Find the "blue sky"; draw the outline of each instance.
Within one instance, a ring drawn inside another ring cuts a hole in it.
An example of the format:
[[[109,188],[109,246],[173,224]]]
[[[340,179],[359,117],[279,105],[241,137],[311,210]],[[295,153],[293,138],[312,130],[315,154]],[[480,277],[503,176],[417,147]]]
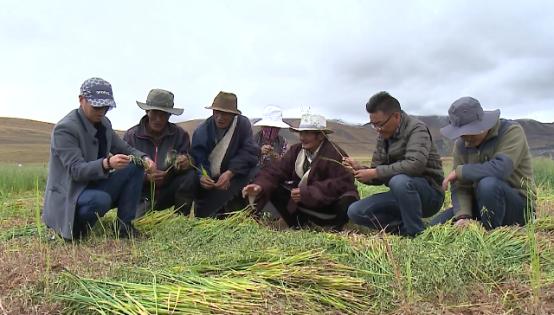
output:
[[[240,110],[249,117],[259,117],[264,107],[271,104],[282,107],[286,117],[297,117],[308,108],[332,118],[359,124],[368,121],[363,105],[372,94],[385,89],[397,97],[408,113],[422,115],[445,115],[450,104],[459,97],[468,95],[478,98],[486,109],[500,108],[504,117],[534,119],[554,123],[554,1],[286,1],[3,1],[0,13],[0,116],[18,117],[55,122],[78,105],[77,98],[80,84],[89,77],[98,76],[111,82],[118,107],[108,114],[116,128],[125,129],[136,123],[143,113],[136,105],[135,100],[144,101],[150,88],[163,88],[174,92],[176,105],[185,109],[184,114],[171,120],[176,121],[207,117],[211,112],[205,109],[220,90],[235,92],[238,96]]]

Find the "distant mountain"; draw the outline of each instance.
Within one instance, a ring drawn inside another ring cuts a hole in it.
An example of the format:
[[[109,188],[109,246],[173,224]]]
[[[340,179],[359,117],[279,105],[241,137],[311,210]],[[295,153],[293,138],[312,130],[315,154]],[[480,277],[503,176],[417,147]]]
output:
[[[50,135],[54,124],[24,119],[6,118],[0,118],[0,163],[47,163],[49,153]],[[345,123],[339,120],[328,120],[328,127],[336,132],[328,136],[353,157],[367,157],[371,154],[376,142],[376,132],[367,125],[354,125]],[[542,123],[532,120],[520,119],[519,122],[525,130],[532,153],[536,156],[545,156],[552,157],[554,153],[554,123]],[[441,155],[446,156],[450,155],[452,148],[452,142],[440,135],[439,129],[449,122],[446,116],[420,116],[419,118],[429,126],[434,141]],[[198,119],[177,123],[192,135],[193,131],[202,121]],[[280,132],[291,143],[295,143],[299,140],[296,134],[285,129]],[[285,119],[286,122],[294,126],[298,125],[300,119]],[[259,119],[252,119],[253,123]],[[255,126],[254,133],[258,130]]]
[[[376,132],[368,124],[360,125],[355,125],[346,123],[340,120],[328,120],[328,127],[335,131],[329,137],[353,157],[363,157],[371,154],[375,145],[377,136]],[[554,123],[542,123],[534,120],[524,119],[518,119],[517,122],[521,124],[526,133],[532,154],[536,156],[545,156],[550,157],[554,156],[554,141],[552,140],[554,135]],[[448,124],[448,116],[415,116],[428,126],[436,146],[439,152],[442,156],[447,156],[451,155],[453,142],[440,134],[440,128]],[[203,120],[192,120],[184,122],[178,124],[192,134],[193,131]],[[282,130],[281,133],[290,143],[294,143],[298,142],[298,136],[294,133],[288,130]],[[298,126],[300,119],[284,119],[284,121],[294,126]],[[254,132],[257,132],[260,128],[254,127]],[[252,119],[253,123],[260,119]]]
[[[34,163],[47,162],[49,157],[49,151],[51,132],[54,124],[25,119],[9,118],[4,118],[0,117],[0,163]]]

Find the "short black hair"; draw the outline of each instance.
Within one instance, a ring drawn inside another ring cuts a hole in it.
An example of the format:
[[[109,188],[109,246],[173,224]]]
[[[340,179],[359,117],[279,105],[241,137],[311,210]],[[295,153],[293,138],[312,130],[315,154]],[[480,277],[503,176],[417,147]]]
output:
[[[388,114],[401,111],[401,107],[399,101],[395,98],[385,91],[381,91],[372,96],[369,100],[366,105],[366,111],[369,113],[375,113],[381,111]]]

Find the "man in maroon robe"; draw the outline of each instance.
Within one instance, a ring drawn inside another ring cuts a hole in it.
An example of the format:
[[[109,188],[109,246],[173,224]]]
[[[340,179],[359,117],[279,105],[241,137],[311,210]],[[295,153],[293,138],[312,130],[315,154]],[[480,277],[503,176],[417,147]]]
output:
[[[291,227],[299,227],[308,223],[331,227],[339,231],[348,220],[347,211],[349,205],[359,199],[353,176],[340,162],[347,155],[344,151],[330,141],[326,135],[333,132],[326,128],[326,122],[324,116],[307,114],[302,116],[299,127],[290,129],[299,133],[300,143],[291,146],[281,161],[263,169],[256,177],[254,181],[243,189],[243,196],[256,199],[257,210],[261,211],[270,202],[280,214],[281,220]]]

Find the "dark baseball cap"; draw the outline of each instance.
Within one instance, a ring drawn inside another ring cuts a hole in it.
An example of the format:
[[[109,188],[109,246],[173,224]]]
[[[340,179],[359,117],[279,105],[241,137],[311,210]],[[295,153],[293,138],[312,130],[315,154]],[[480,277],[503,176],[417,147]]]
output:
[[[462,97],[455,101],[450,107],[448,111],[449,123],[450,124],[440,129],[442,135],[452,140],[460,137],[464,135],[474,135],[482,133],[492,128],[497,123],[500,116],[500,110],[486,111],[483,110],[480,103],[477,99],[470,97]]]
[[[116,104],[114,100],[112,88],[111,84],[105,80],[97,77],[93,77],[84,81],[80,89],[80,95],[86,98],[93,107],[108,107],[111,109],[116,107]]]

